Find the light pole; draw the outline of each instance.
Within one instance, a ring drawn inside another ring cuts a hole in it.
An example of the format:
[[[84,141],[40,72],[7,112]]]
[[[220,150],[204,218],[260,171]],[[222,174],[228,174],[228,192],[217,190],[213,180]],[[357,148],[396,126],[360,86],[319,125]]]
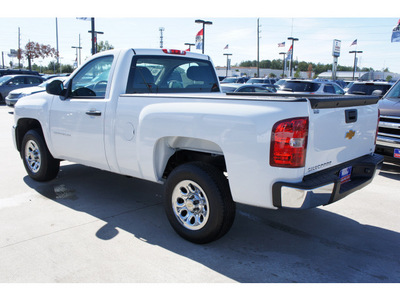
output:
[[[202,20],[197,19],[199,20],[195,20],[195,23],[199,23],[203,25],[203,33],[202,50],[202,54],[204,54],[205,37],[205,25],[210,25],[214,24],[210,21],[206,21]]]
[[[354,53],[354,60],[353,75],[353,80],[355,80],[356,63],[357,57],[356,59],[357,53],[363,53],[363,51],[359,51],[353,50],[354,51],[349,51],[349,53]]]
[[[231,54],[229,54],[225,53],[223,54],[227,56],[227,60],[226,73],[226,77],[228,77],[228,73],[229,61],[229,56],[233,55]]]
[[[286,52],[281,52],[278,54],[283,55],[283,62],[282,60],[283,68],[283,79],[285,76],[285,62],[286,64],[285,58]]]
[[[92,55],[96,54],[97,52],[97,34],[104,34],[104,32],[96,31],[95,30],[95,18],[91,18],[91,30],[87,32],[91,33],[92,39]]]
[[[292,69],[293,63],[294,47],[294,41],[298,41],[300,39],[292,37],[287,37],[289,38],[287,39],[292,41],[291,53],[292,51],[291,56],[290,71],[290,77],[292,77]]]
[[[79,46],[71,46],[71,48],[75,48],[76,50],[76,59],[77,67],[80,66],[81,62],[80,56],[80,52],[82,48],[80,45],[80,34],[79,37]],[[79,56],[78,55],[78,48],[79,50]],[[78,56],[79,58],[79,59],[78,61]]]
[[[191,51],[191,46],[195,46],[195,44],[191,43],[185,43],[185,45],[189,46],[189,51]]]

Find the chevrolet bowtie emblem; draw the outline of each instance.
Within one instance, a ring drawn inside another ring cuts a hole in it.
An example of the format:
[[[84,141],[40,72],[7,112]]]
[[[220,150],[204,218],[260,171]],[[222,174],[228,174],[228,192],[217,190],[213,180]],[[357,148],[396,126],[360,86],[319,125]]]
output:
[[[345,138],[350,140],[351,139],[355,136],[355,131],[351,130],[350,130],[346,133]]]

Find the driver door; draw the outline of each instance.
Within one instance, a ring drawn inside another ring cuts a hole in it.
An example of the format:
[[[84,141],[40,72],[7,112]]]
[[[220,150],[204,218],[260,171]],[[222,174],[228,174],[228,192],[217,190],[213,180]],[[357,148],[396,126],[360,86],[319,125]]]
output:
[[[105,153],[104,137],[105,113],[106,105],[109,99],[106,96],[109,75],[113,60],[113,55],[101,57],[90,61],[68,82],[66,88],[67,92],[65,97],[58,96],[53,100],[50,112],[50,123],[52,144],[54,153],[56,157],[107,170],[109,169]]]

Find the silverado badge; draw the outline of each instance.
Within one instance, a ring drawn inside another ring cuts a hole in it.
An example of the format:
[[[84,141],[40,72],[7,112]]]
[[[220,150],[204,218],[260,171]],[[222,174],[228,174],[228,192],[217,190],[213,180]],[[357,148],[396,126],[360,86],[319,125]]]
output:
[[[355,131],[351,130],[350,130],[346,133],[345,138],[350,140],[351,139],[355,136]]]

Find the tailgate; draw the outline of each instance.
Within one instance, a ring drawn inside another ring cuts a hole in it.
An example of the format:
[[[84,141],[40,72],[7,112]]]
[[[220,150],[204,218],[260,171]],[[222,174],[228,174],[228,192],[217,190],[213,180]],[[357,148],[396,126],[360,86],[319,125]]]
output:
[[[317,97],[308,99],[310,103],[309,132],[305,170],[305,176],[337,165],[338,165],[362,156],[373,153],[375,149],[375,140],[378,118],[378,97],[331,97],[319,98]]]

